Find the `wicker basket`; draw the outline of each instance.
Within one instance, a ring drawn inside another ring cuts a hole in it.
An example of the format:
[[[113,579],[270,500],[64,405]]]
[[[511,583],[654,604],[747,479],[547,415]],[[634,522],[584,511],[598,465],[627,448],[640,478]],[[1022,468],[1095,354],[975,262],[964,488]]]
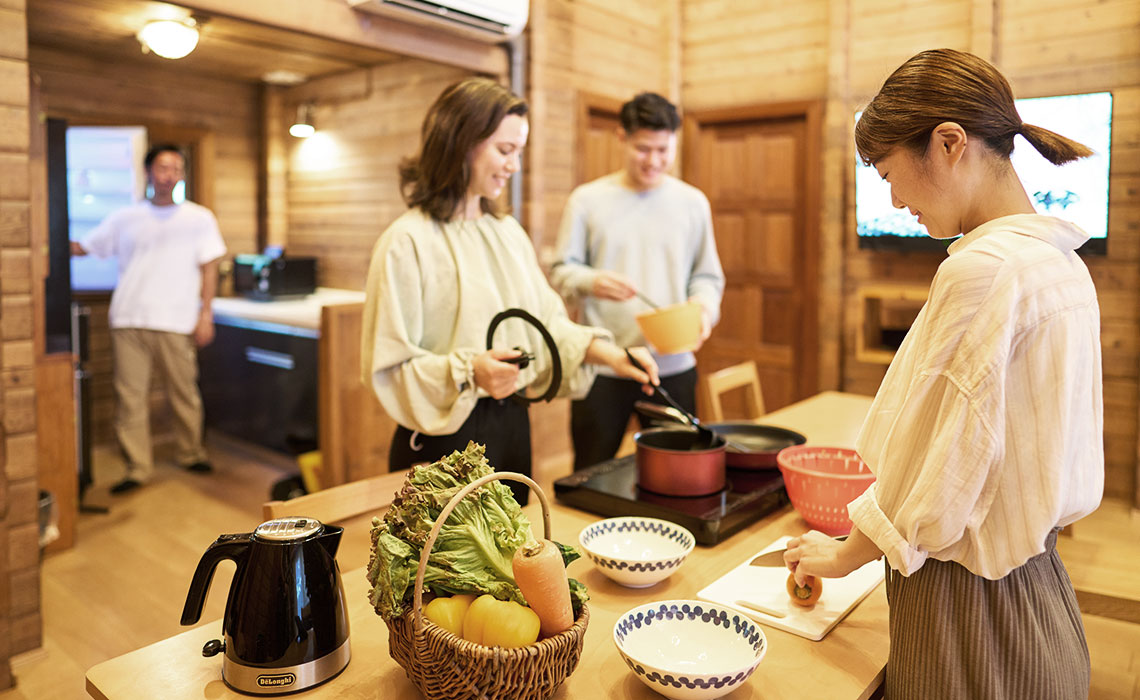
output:
[[[524,647],[509,649],[479,645],[462,639],[425,619],[422,614],[423,583],[428,557],[442,526],[456,505],[471,492],[490,481],[508,479],[525,483],[537,494],[542,507],[545,537],[549,540],[551,533],[549,505],[545,495],[535,482],[521,473],[499,472],[478,479],[461,490],[446,506],[438,517],[422,551],[414,587],[414,604],[403,616],[388,621],[390,654],[404,669],[408,677],[428,700],[544,700],[552,695],[579,663],[589,612],[585,604],[571,628],[559,634]]]

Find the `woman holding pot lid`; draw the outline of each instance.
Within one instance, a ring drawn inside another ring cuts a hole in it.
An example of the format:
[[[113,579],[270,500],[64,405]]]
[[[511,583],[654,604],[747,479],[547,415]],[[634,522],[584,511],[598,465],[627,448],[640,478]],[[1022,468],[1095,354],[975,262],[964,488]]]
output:
[[[791,541],[785,558],[799,583],[808,575],[839,577],[885,553],[887,568],[886,592],[890,608],[890,654],[885,677],[885,698],[1075,699],[1089,696],[1089,655],[1074,590],[1054,545],[1058,530],[1097,508],[1103,492],[1103,403],[1098,301],[1088,270],[1075,251],[1089,237],[1073,224],[1036,213],[1009,159],[1017,133],[1052,163],[1061,164],[1091,154],[1087,148],[1048,130],[1020,122],[1008,82],[993,66],[976,56],[951,50],[921,52],[895,71],[866,109],[855,129],[857,151],[890,185],[895,206],[909,208],[935,239],[965,234],[952,244],[933,281],[927,302],[887,372],[855,446],[878,480],[847,508],[855,527],[844,544],[813,532]]]
[[[493,467],[531,474],[531,448],[527,405],[507,399],[520,388],[549,386],[553,368],[539,330],[516,319],[503,322],[495,333],[495,349],[487,350],[487,330],[497,313],[514,307],[528,312],[548,330],[561,358],[563,381],[558,395],[580,396],[590,388],[597,364],[646,385],[658,383],[657,368],[646,348],[630,349],[647,371],[636,368],[606,330],[571,323],[560,297],[546,282],[528,235],[514,218],[503,213],[495,201],[519,167],[529,131],[526,102],[492,80],[472,77],[447,87],[424,117],[420,152],[400,166],[401,188],[409,209],[386,229],[374,247],[367,282],[362,338],[362,372],[384,409],[398,422],[389,457],[392,470],[435,460],[474,441],[485,444],[488,461]],[[517,346],[536,355],[536,359],[520,369]],[[518,501],[526,504],[528,493],[525,487],[511,483]]]

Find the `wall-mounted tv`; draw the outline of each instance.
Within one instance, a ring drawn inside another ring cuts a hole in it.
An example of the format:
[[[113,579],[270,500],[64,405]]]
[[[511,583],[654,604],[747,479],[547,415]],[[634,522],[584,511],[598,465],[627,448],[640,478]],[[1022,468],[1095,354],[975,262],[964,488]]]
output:
[[[1090,239],[1079,251],[1103,255],[1107,248],[1112,96],[1108,91],[1085,94],[1019,99],[1015,102],[1022,121],[1049,129],[1086,145],[1094,151],[1094,155],[1059,167],[1051,164],[1020,136],[1016,136],[1011,160],[1038,212],[1074,222],[1090,235]],[[953,239],[934,240],[906,209],[896,209],[891,205],[890,185],[882,180],[874,168],[863,164],[856,153],[855,189],[857,234],[860,248],[880,250],[914,251],[921,250],[943,251]],[[862,112],[856,114],[856,123]]]

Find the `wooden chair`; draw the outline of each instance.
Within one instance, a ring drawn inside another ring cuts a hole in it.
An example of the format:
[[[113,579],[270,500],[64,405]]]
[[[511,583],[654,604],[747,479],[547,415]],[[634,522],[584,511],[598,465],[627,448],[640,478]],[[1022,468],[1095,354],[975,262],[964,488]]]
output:
[[[724,393],[743,387],[747,389],[746,394],[747,412],[746,419],[753,420],[760,418],[766,411],[755,361],[748,361],[719,370],[708,375],[704,380],[705,393],[711,416],[710,422],[719,422],[725,420],[721,400]]]
[[[407,475],[407,470],[400,470],[328,488],[285,501],[275,500],[263,503],[263,516],[266,520],[289,516],[302,516],[314,518],[324,523],[335,523],[371,511],[381,512],[392,503],[394,495],[401,487]]]

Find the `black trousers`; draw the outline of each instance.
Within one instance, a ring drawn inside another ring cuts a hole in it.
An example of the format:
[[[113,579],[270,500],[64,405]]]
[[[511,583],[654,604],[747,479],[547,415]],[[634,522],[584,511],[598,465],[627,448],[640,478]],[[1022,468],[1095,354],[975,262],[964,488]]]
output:
[[[571,428],[574,451],[574,469],[578,470],[612,459],[619,448],[631,415],[635,413],[634,404],[641,399],[665,405],[657,395],[647,396],[636,381],[599,375],[585,399],[572,401]],[[678,374],[661,378],[661,384],[674,399],[692,413],[696,413],[696,396],[697,370],[694,368]],[[648,428],[648,420],[637,413],[640,426]]]
[[[500,400],[485,398],[479,400],[465,423],[452,435],[433,436],[416,433],[402,426],[397,426],[389,452],[390,470],[405,469],[417,464],[433,462],[455,451],[463,451],[471,441],[485,445],[485,455],[491,467],[498,471],[513,471],[532,476],[532,460],[529,415],[527,406],[508,399]],[[530,494],[529,487],[516,481],[505,481],[520,505],[526,505]]]

